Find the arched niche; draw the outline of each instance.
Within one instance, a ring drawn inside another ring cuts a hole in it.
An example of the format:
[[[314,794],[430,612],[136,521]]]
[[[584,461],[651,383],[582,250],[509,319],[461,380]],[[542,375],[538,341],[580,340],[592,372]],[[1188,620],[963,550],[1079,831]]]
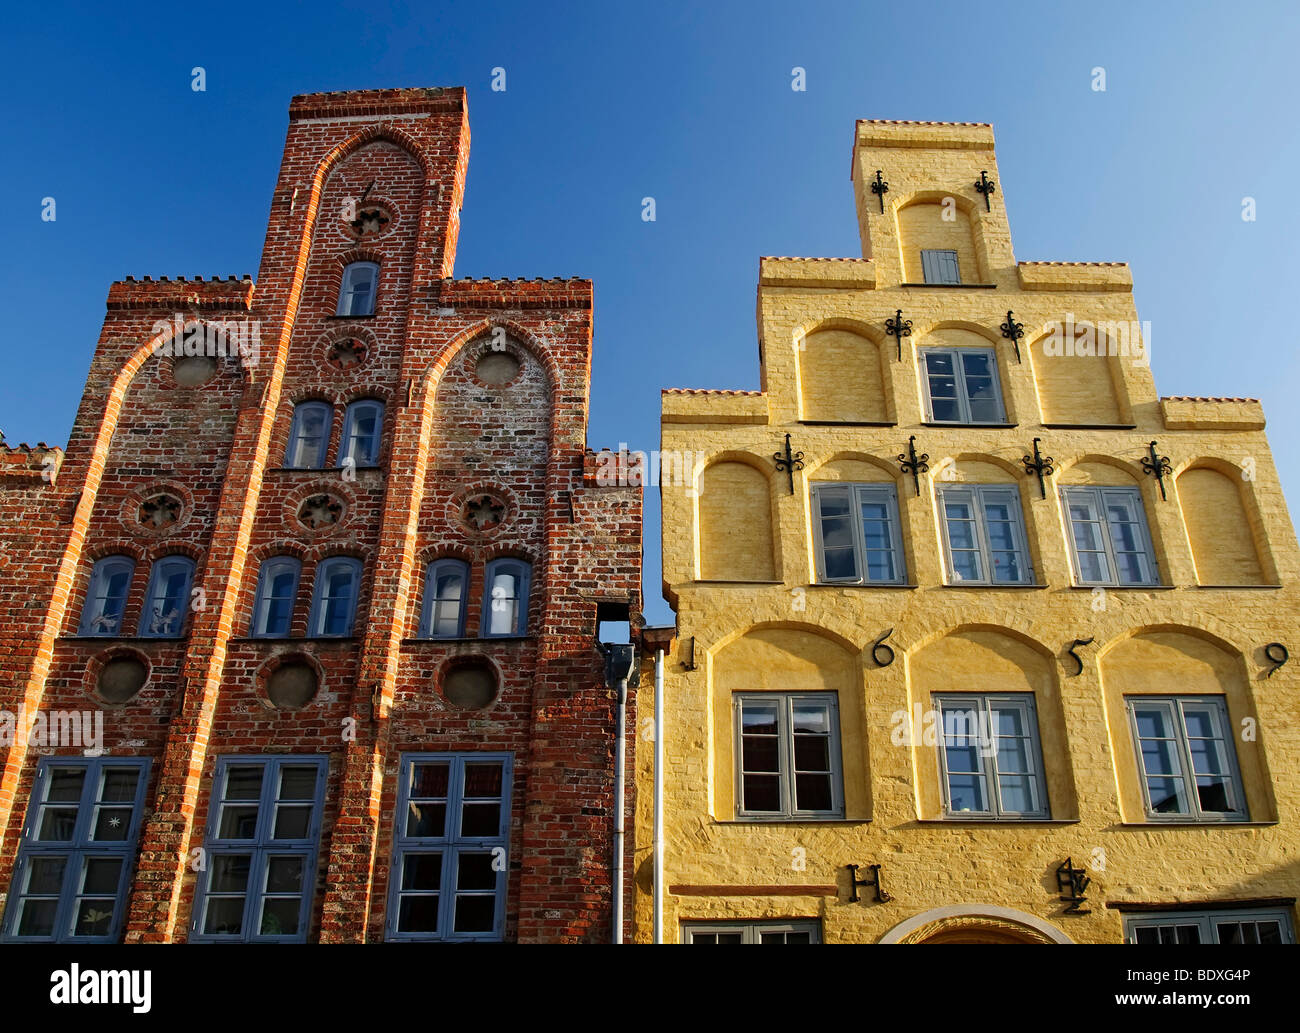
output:
[[[924,820],[944,817],[939,754],[941,729],[934,714],[934,694],[1029,694],[1033,696],[1051,819],[1077,818],[1077,803],[1063,710],[1054,660],[1042,647],[999,629],[973,627],[953,631],[907,654],[909,701],[918,814]],[[918,713],[922,716],[922,727],[915,726]]]
[[[1075,942],[1057,927],[1036,916],[998,905],[959,904],[932,909],[905,920],[888,931],[879,942],[883,944],[944,943],[1010,943],[1067,944]]]
[[[973,223],[964,199],[952,198],[953,204],[945,204],[941,198],[915,200],[898,210],[897,217],[904,283],[926,283],[923,266],[922,250],[955,251],[960,283],[987,283],[987,273],[980,259]]]
[[[1239,475],[1234,480],[1219,470],[1199,464],[1183,471],[1176,478],[1177,494],[1199,585],[1259,585],[1267,583],[1256,537],[1255,521],[1251,520],[1242,496],[1244,483]]]
[[[1123,821],[1140,823],[1147,821],[1136,745],[1128,710],[1129,696],[1214,696],[1225,700],[1236,759],[1244,787],[1250,821],[1268,821],[1276,818],[1269,777],[1255,732],[1243,734],[1247,728],[1258,728],[1258,720],[1249,686],[1243,657],[1234,649],[1192,628],[1165,627],[1146,630],[1125,638],[1107,650],[1100,659],[1099,668]]]
[[[711,779],[713,815],[719,820],[733,820],[736,816],[736,784],[740,751],[736,742],[734,700],[736,693],[834,693],[837,704],[845,818],[870,818],[869,763],[866,746],[865,709],[859,655],[840,642],[800,626],[753,628],[714,651],[710,665],[714,770]]]
[[[1131,411],[1125,400],[1118,348],[1105,336],[1092,329],[1080,330],[1071,323],[1032,341],[1028,350],[1035,380],[1041,418],[1043,424],[1116,426],[1131,423]],[[1074,337],[1067,337],[1067,331],[1074,332]]]
[[[773,581],[776,577],[771,489],[769,477],[745,461],[725,458],[706,467],[700,476],[697,504],[697,562],[700,579],[708,581]]]
[[[832,422],[885,423],[891,420],[890,407],[879,347],[876,342],[851,329],[828,327],[815,330],[802,338],[796,353],[799,373],[801,418],[808,421]]]

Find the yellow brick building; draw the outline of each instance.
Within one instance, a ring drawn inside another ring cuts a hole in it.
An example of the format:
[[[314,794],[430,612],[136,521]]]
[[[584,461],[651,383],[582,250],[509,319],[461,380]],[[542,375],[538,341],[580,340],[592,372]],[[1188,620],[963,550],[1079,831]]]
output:
[[[664,652],[663,941],[668,942],[1294,942],[1300,842],[1300,714],[1294,662],[1300,556],[1256,400],[1157,396],[1126,264],[1015,261],[989,125],[859,121],[852,167],[863,259],[762,258],[757,311],[762,391],[664,391],[662,452],[704,453],[691,476],[662,486],[664,590],[677,615],[675,632],[645,635]],[[653,745],[647,718],[637,747],[636,938],[653,938]],[[650,714],[652,667],[647,665],[639,707]],[[1157,344],[1168,363],[1180,342]]]

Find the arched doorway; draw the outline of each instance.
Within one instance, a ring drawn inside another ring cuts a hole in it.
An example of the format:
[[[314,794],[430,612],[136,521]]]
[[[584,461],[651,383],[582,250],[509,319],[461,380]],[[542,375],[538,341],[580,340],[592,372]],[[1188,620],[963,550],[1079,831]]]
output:
[[[906,920],[893,928],[881,938],[880,943],[905,943],[1030,944],[1073,943],[1071,939],[1053,925],[1035,916],[1009,908],[991,905],[963,904],[933,909]]]

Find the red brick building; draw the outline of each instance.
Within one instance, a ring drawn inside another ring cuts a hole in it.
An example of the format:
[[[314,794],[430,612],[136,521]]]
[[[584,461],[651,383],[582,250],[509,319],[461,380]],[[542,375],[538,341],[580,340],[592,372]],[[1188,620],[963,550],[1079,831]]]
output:
[[[360,941],[438,939],[598,942],[611,939],[616,703],[596,637],[598,619],[640,622],[640,487],[599,487],[586,439],[594,293],[588,280],[455,280],[452,276],[470,137],[463,89],[402,89],[295,97],[258,280],[130,279],[110,286],[105,320],[67,449],[4,448],[0,468],[0,890],[5,891],[2,938],[27,941]]]

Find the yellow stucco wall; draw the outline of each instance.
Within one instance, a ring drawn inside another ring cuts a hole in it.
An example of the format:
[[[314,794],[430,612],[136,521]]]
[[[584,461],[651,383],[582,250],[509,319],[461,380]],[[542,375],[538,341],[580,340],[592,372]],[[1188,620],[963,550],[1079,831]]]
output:
[[[677,613],[677,638],[665,661],[665,939],[677,943],[684,921],[817,918],[826,942],[877,942],[908,921],[906,936],[1119,942],[1123,916],[1107,903],[1167,903],[1295,897],[1300,886],[1300,699],[1294,662],[1267,678],[1266,643],[1296,644],[1300,554],[1255,401],[1158,398],[1142,336],[1120,354],[1061,354],[1048,339],[1057,323],[1136,324],[1131,277],[1123,264],[1016,263],[1000,188],[986,205],[973,186],[982,171],[998,183],[991,128],[984,125],[858,122],[852,165],[864,259],[763,259],[757,303],[763,392],[665,392],[662,449],[705,451],[704,474],[690,483],[662,485],[664,584]],[[944,818],[937,747],[901,735],[916,704],[926,711],[934,692],[1033,693],[1051,818],[1041,823]],[[736,820],[733,694],[791,690],[835,693],[840,719],[844,819],[784,823]],[[1146,820],[1125,696],[1172,693],[1222,696],[1228,708],[1250,821],[1167,825]],[[908,585],[885,587],[816,584],[809,487],[818,482],[895,483]],[[946,586],[935,486],[961,482],[1010,484],[1018,489],[1036,584],[1025,588]],[[1075,588],[1060,487],[1131,485],[1140,489],[1161,580],[1158,588]],[[1008,427],[927,425],[917,349],[928,347],[994,347]],[[652,744],[643,725],[637,753],[637,939],[650,939]],[[958,249],[965,287],[917,286],[920,246]],[[1068,857],[1089,870],[1089,915],[1064,915],[1054,870]],[[846,864],[875,864],[893,901],[850,903]],[[1020,462],[1035,439],[1056,464],[1043,496]],[[771,463],[788,432],[804,459],[793,486]],[[897,465],[911,434],[930,465],[917,486]],[[1164,497],[1142,465],[1152,440],[1170,462]],[[737,463],[749,470],[710,492],[710,462]],[[899,310],[913,325],[900,354],[884,323]],[[1024,328],[1019,357],[999,329],[1009,310]],[[889,183],[883,208],[868,187],[878,168]],[[645,668],[640,713],[651,714],[653,671]],[[885,633],[895,660],[881,667],[872,649]],[[861,369],[833,375],[855,352],[868,356]],[[939,215],[948,196],[961,217],[945,223]],[[1093,639],[1077,650],[1083,670],[1066,651],[1074,640]],[[1155,342],[1156,363],[1177,361]],[[695,670],[683,666],[693,639]]]

